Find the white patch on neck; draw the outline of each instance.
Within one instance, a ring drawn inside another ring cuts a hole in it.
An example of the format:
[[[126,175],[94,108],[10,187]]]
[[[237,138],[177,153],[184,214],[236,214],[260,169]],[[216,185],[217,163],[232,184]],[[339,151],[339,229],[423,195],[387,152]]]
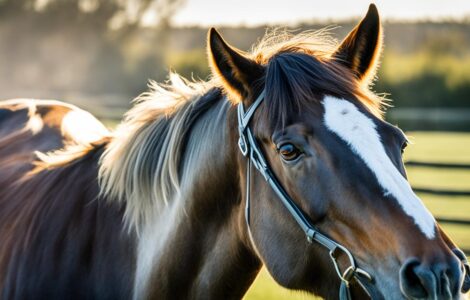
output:
[[[158,212],[155,212],[155,216],[149,223],[144,225],[142,229],[138,234],[137,265],[134,281],[134,288],[133,299],[135,300],[148,298],[147,294],[150,287],[152,272],[160,262],[161,257],[164,253],[165,247],[172,236],[172,232],[176,227],[176,222],[179,220],[178,215],[181,211],[180,203],[179,199],[174,199],[175,201],[170,202],[169,205],[164,207],[162,211]]]
[[[413,218],[416,224],[429,240],[435,238],[435,221],[433,217],[413,191],[409,183],[398,170],[387,155],[378,133],[374,122],[369,118],[358,110],[358,108],[350,102],[330,96],[325,96],[323,103],[325,111],[324,116],[324,121],[327,128],[331,131],[336,134],[349,145],[354,152],[360,157],[375,175],[379,183],[384,190],[384,195],[392,195],[403,209],[406,214]]]

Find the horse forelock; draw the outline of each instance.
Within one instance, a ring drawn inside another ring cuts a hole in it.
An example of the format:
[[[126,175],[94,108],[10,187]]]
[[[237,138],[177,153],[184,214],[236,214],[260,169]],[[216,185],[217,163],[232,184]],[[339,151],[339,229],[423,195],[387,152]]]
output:
[[[383,113],[383,109],[387,106],[384,97],[379,97],[369,90],[369,86],[365,85],[342,64],[331,56],[337,47],[337,42],[331,38],[329,28],[316,31],[307,31],[297,34],[293,34],[288,31],[272,30],[255,46],[251,55],[257,62],[266,65],[265,77],[266,101],[261,110],[268,120],[271,126],[282,126],[298,113],[316,107],[321,107],[320,102],[325,94],[355,99],[367,108],[372,113],[381,119]]]

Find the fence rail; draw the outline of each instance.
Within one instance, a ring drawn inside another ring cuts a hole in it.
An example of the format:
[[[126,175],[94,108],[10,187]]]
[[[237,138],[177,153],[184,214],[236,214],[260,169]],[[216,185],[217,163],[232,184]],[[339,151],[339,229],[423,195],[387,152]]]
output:
[[[470,170],[470,164],[458,163],[448,163],[428,162],[427,162],[411,160],[406,162],[406,166],[417,167],[440,168],[457,169],[459,169]]]
[[[459,219],[442,217],[436,217],[437,222],[440,223],[449,224],[466,225],[470,225],[470,220],[463,219]]]
[[[428,162],[411,160],[404,163],[408,167],[418,167],[442,169],[449,169],[470,170],[470,164],[464,163],[448,163],[432,162]],[[420,193],[430,194],[444,196],[470,196],[470,190],[456,190],[438,189],[423,187],[418,187],[414,186],[413,189],[415,192]]]
[[[451,190],[437,189],[425,188],[417,187],[413,187],[413,190],[417,193],[421,193],[437,195],[444,196],[470,196],[470,191],[466,190]]]

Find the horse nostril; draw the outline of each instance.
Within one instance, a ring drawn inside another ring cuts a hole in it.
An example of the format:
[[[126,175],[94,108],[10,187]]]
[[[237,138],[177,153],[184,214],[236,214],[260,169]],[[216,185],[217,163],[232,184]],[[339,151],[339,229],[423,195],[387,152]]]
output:
[[[412,298],[426,298],[428,294],[428,290],[427,286],[430,286],[427,282],[429,276],[424,275],[422,270],[418,270],[420,267],[420,262],[416,259],[410,259],[401,267],[399,277],[400,275],[400,286],[402,291],[405,296]]]
[[[470,265],[466,257],[465,253],[461,250],[457,248],[452,249],[452,251],[456,256],[457,256],[461,263],[461,270],[463,274],[464,277],[461,289],[461,292],[465,294],[466,293],[470,290]]]
[[[441,299],[453,299],[455,295],[459,294],[459,286],[461,273],[459,266],[456,261],[452,260],[447,263],[441,262],[430,265],[424,264],[415,258],[414,258],[407,261],[402,267],[400,271],[400,286],[404,295],[410,298]]]

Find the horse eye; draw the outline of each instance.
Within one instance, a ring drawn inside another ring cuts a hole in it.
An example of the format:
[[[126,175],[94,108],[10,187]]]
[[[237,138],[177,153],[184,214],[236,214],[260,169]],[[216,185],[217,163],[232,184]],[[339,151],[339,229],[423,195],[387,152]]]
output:
[[[282,158],[287,161],[291,161],[294,160],[300,156],[301,152],[300,150],[296,148],[293,144],[288,143],[281,145],[278,149],[278,151]]]
[[[404,151],[408,145],[408,142],[406,141],[404,141],[401,147],[401,152],[403,155]]]

